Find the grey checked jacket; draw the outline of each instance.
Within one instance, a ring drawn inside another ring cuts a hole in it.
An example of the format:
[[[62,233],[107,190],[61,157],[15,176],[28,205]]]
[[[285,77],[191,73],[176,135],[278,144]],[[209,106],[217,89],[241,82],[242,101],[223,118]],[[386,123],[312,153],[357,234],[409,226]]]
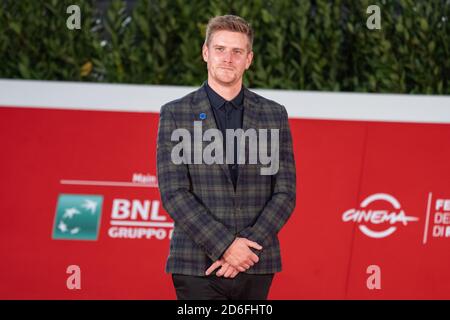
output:
[[[264,250],[254,252],[260,257],[259,262],[245,272],[252,274],[267,274],[281,271],[281,260],[279,242],[277,234],[289,218],[294,209],[296,201],[296,175],[291,134],[286,110],[282,105],[262,97],[244,87],[244,104],[243,129],[279,129],[279,171],[273,175],[260,175],[260,168],[268,165],[248,163],[248,143],[246,143],[246,164],[239,164],[239,174],[235,192],[227,164],[174,164],[171,159],[172,148],[180,142],[171,140],[172,132],[178,128],[186,128],[193,138],[194,121],[202,121],[202,131],[217,127],[204,85],[197,90],[177,100],[168,103],[161,107],[157,143],[157,173],[160,193],[163,207],[174,220],[174,230],[170,245],[170,250],[166,265],[166,272],[180,274],[203,276],[210,265],[221,257],[224,252],[237,236],[247,238],[262,245]],[[207,116],[202,119],[198,116],[203,113]],[[203,142],[204,149],[210,142]]]

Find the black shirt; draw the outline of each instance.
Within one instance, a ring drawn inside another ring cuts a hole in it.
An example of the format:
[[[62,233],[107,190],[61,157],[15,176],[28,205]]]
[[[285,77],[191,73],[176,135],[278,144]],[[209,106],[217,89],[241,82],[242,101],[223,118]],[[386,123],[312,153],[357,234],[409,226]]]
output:
[[[230,101],[227,101],[216,92],[206,83],[205,89],[213,111],[217,126],[221,131],[223,136],[224,150],[224,159],[226,162],[226,129],[232,129],[234,130],[242,128],[243,116],[243,109],[244,91],[242,87],[237,96]],[[237,178],[238,174],[237,153],[238,146],[237,145],[237,140],[235,137],[234,148],[234,159],[233,164],[228,165],[234,188],[236,189]]]

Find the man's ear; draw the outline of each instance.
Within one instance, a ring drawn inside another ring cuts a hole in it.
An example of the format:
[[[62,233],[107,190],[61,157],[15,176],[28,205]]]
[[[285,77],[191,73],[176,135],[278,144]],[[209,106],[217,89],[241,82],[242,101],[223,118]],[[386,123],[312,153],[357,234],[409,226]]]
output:
[[[203,44],[202,51],[202,56],[204,61],[207,62],[208,60],[208,48],[206,44]]]
[[[250,66],[252,62],[253,58],[253,51],[250,51],[247,56],[246,69],[247,70]]]

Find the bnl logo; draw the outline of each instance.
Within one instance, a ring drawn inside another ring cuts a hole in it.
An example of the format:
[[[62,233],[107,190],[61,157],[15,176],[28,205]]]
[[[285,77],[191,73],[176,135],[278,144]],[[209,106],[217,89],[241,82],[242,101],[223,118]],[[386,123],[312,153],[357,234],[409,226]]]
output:
[[[60,194],[58,199],[52,237],[54,239],[77,240],[98,240],[99,225],[101,216],[103,196],[95,195]]]

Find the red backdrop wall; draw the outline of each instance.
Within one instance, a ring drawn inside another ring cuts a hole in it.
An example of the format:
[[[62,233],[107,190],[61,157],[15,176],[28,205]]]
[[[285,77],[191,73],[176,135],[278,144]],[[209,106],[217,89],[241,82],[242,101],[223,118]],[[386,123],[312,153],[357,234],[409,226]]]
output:
[[[445,199],[450,199],[450,126],[445,124],[430,124],[290,119],[293,136],[297,171],[297,206],[291,218],[280,233],[284,271],[276,275],[269,299],[450,299],[450,230],[445,233],[450,223],[450,208],[445,208]],[[116,199],[152,201],[159,219],[171,220],[158,203],[159,193],[156,187],[132,182],[134,174],[156,176],[156,141],[158,114],[148,113],[15,108],[1,107],[0,112],[0,148],[1,152],[0,181],[0,299],[174,299],[175,295],[169,275],[163,272],[168,251],[170,227],[160,227],[168,233],[159,240],[155,237],[136,239],[111,237],[112,203]],[[97,241],[52,239],[57,202],[60,194],[103,195],[103,204]],[[343,221],[343,214],[350,209],[361,210],[386,210],[391,218],[378,223],[374,216],[358,221]],[[66,285],[68,265],[78,265],[81,271],[81,290],[69,290]],[[379,266],[381,289],[369,289],[366,282],[371,275],[366,269],[372,265]],[[383,238],[374,238],[363,233],[361,225],[375,232],[395,227],[395,232]],[[67,183],[70,180],[123,182],[123,185],[94,185]],[[399,202],[400,208],[394,208],[391,202],[382,199],[386,194]],[[361,203],[370,196],[379,197],[364,208]],[[401,212],[415,221],[401,220]]]

